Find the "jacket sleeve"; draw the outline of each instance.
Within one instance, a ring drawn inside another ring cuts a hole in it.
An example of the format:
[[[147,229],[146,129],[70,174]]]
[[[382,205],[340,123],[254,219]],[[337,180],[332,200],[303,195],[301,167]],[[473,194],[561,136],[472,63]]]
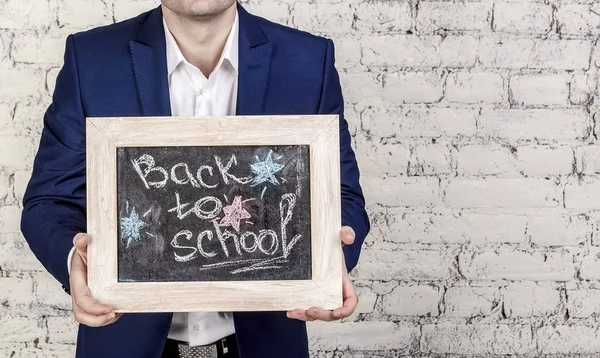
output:
[[[351,146],[351,138],[348,128],[348,124],[344,117],[344,106],[342,92],[338,73],[334,65],[334,46],[332,40],[327,40],[327,45],[322,93],[318,113],[323,114],[339,114],[341,175],[342,225],[352,227],[356,235],[354,244],[345,246],[343,250],[348,271],[352,270],[357,264],[363,242],[370,229],[370,223],[365,208],[365,201],[359,181],[360,174],[355,155]]]
[[[77,66],[74,48],[74,38],[71,34],[67,39],[63,67],[58,75],[52,102],[45,114],[42,133],[38,151],[34,161],[32,176],[25,192],[21,222],[21,230],[32,251],[46,268],[63,286],[68,292],[69,286],[69,276],[67,268],[67,259],[72,246],[72,240],[76,233],[86,231],[85,201],[85,116],[81,99]]]

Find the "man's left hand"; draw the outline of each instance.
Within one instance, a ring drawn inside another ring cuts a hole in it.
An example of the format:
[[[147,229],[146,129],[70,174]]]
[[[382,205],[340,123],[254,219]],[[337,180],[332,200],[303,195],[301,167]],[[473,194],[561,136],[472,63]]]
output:
[[[358,297],[354,287],[349,276],[343,253],[342,255],[342,263],[343,269],[342,284],[343,306],[335,309],[336,310],[324,310],[318,307],[312,307],[307,310],[296,309],[288,312],[286,317],[306,321],[322,320],[320,321],[333,321],[348,317],[354,312],[358,303]],[[354,242],[355,236],[354,230],[351,227],[343,226],[340,233],[342,245],[350,245]]]

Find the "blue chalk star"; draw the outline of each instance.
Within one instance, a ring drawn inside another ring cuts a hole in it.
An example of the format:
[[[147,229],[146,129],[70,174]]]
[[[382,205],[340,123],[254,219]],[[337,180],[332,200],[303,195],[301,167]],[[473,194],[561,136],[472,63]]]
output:
[[[269,182],[275,185],[279,185],[279,180],[273,175],[278,172],[285,167],[284,165],[277,163],[273,162],[272,158],[273,152],[271,149],[264,160],[265,161],[260,161],[251,165],[251,172],[255,175],[252,181],[251,186],[253,187],[261,184],[265,182]]]
[[[134,206],[130,213],[128,217],[122,217],[120,220],[120,226],[121,230],[120,234],[121,238],[121,241],[126,242],[128,248],[132,241],[140,241],[140,232],[141,228],[148,224],[141,220],[136,211]]]

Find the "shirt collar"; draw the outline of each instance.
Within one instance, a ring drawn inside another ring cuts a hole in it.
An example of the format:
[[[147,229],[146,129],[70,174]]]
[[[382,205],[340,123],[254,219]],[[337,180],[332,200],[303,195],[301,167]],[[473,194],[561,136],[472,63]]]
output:
[[[235,19],[219,61],[214,70],[218,69],[225,60],[229,62],[236,71],[238,70],[239,34],[239,17],[237,11],[236,13]],[[165,35],[168,76],[170,76],[172,73],[181,62],[187,62],[180,49],[175,39],[169,30],[163,16],[163,24]]]

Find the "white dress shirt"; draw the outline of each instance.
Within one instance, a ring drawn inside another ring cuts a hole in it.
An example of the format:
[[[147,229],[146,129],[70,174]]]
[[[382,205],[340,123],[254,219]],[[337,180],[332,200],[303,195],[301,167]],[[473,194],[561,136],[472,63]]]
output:
[[[236,114],[238,75],[238,58],[239,20],[237,14],[220,59],[213,72],[206,78],[200,70],[188,62],[181,53],[176,41],[168,29],[166,23],[163,18],[165,34],[169,92],[172,116],[223,116]],[[190,347],[210,344],[235,332],[232,313],[228,312],[192,312],[188,313],[174,313],[168,338],[189,343]],[[70,275],[71,261],[75,248],[68,255],[67,267]]]
[[[238,75],[238,45],[239,33],[238,16],[237,14],[220,59],[211,75],[207,79],[200,70],[186,61],[178,46],[176,41],[168,29],[166,23],[163,18],[165,33],[169,91],[172,116],[223,116],[236,114]],[[232,313],[210,312],[192,312],[188,313],[174,313],[171,328],[167,337],[181,341],[188,342],[190,346],[206,345],[214,342],[235,332]]]

